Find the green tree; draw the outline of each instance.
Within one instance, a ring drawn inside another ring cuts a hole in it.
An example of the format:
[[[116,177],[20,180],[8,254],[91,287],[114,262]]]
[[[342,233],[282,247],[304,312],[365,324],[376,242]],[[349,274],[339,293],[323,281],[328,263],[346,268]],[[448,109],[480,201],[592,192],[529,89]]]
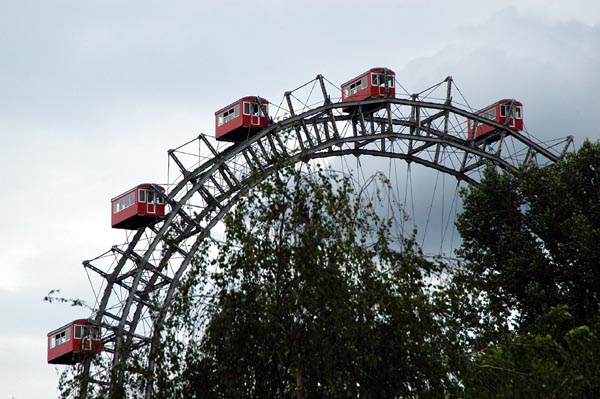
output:
[[[481,184],[464,192],[464,209],[457,224],[464,241],[459,253],[465,262],[462,271],[454,276],[452,286],[463,288],[465,300],[476,304],[477,317],[464,311],[464,305],[453,308],[461,320],[458,324],[473,327],[472,361],[463,368],[462,381],[466,388],[465,396],[475,398],[539,398],[596,397],[600,395],[599,363],[600,245],[600,143],[585,142],[577,152],[549,167],[528,166],[516,173],[501,173],[490,167],[486,171]]]
[[[505,335],[498,345],[493,346],[477,355],[475,361],[471,363],[463,381],[465,388],[464,397],[473,399],[496,398],[593,398],[600,397],[600,370],[597,366],[600,362],[600,327],[596,322],[591,326],[583,325],[563,332],[564,322],[573,319],[566,306],[551,307],[547,314],[538,320],[538,329],[548,331],[544,333],[524,333],[516,335]]]
[[[441,271],[440,265],[427,261],[411,239],[393,240],[392,235],[393,218],[382,218],[376,214],[377,205],[358,195],[348,178],[328,174],[321,170],[310,177],[289,168],[279,172],[249,195],[225,218],[226,237],[213,261],[198,268],[210,272],[214,287],[214,299],[201,309],[209,315],[200,322],[196,319],[192,324],[202,325],[202,335],[188,343],[178,388],[184,397],[231,398],[263,397],[332,398],[362,397],[367,398],[436,398],[452,396],[459,390],[449,366],[453,345],[447,341],[431,296],[433,275]],[[181,299],[194,297],[187,292]]]
[[[511,312],[515,317],[516,326],[522,331],[535,331],[537,319],[547,313],[552,306],[567,305],[573,317],[569,323],[575,326],[589,323],[597,317],[600,301],[600,199],[600,144],[585,142],[576,154],[568,154],[565,160],[545,168],[530,166],[516,174],[500,173],[492,168],[487,169],[481,185],[467,190],[464,196],[464,211],[459,217],[457,225],[464,241],[460,253],[467,266],[466,276],[472,278],[472,282],[489,300],[489,310],[508,319]]]

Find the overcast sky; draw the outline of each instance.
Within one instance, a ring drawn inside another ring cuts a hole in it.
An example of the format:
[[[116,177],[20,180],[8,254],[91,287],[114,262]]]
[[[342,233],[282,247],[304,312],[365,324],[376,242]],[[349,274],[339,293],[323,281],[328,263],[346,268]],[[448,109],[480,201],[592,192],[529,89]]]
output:
[[[473,108],[480,108],[501,98],[515,98],[523,102],[527,131],[542,140],[574,135],[576,145],[600,136],[595,120],[600,104],[600,2],[592,0],[382,1],[174,1],[116,1],[0,0],[0,181],[2,189],[0,208],[4,211],[0,233],[0,398],[56,398],[56,368],[46,364],[46,332],[76,318],[90,316],[85,311],[41,301],[49,289],[60,288],[66,297],[94,298],[81,263],[124,241],[124,232],[110,230],[110,198],[141,182],[164,182],[167,178],[167,151],[202,133],[212,134],[214,111],[240,97],[258,94],[278,104],[284,93],[322,74],[337,85],[373,66],[385,66],[396,71],[397,80],[410,92],[417,92],[451,75]]]

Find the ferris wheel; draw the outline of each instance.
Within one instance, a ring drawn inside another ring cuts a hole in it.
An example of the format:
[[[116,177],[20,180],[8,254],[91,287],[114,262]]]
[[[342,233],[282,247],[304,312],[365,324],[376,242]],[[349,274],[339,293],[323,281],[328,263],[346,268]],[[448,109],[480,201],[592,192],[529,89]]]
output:
[[[530,163],[545,165],[561,160],[572,143],[571,137],[550,143],[538,142],[523,129],[523,104],[513,99],[502,99],[480,110],[472,110],[464,100],[454,101],[453,94],[457,89],[451,77],[416,94],[409,94],[397,80],[394,72],[386,68],[373,68],[337,87],[322,75],[284,94],[279,105],[259,96],[242,97],[215,112],[215,134],[203,134],[169,152],[169,178],[167,184],[141,183],[112,199],[112,226],[126,231],[126,241],[83,263],[91,281],[96,301],[90,320],[78,320],[48,334],[48,359],[50,363],[70,365],[74,383],[71,397],[116,396],[125,383],[136,382],[139,396],[153,397],[155,361],[174,298],[203,241],[212,235],[226,213],[260,181],[266,179],[284,163],[338,162],[337,168],[352,170],[358,180],[367,180],[370,173],[361,173],[367,157],[405,165],[402,175],[388,167],[388,178],[404,181],[400,202],[413,214],[415,200],[408,197],[415,179],[410,174],[413,164],[434,174],[422,179],[450,187],[456,199],[459,185],[478,184],[486,164],[511,171]],[[441,241],[459,207],[455,198],[446,204],[445,226],[440,229]],[[433,199],[427,203],[426,226],[433,208],[439,209]]]

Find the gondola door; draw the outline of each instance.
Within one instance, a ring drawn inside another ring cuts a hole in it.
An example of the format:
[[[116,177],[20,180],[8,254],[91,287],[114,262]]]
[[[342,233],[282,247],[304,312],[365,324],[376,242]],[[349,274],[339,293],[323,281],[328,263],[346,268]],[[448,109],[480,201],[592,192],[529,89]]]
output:
[[[391,89],[390,84],[391,82],[390,75],[388,75],[383,73],[374,74],[377,76],[377,81],[379,93],[378,93],[380,97],[384,97],[387,96],[387,92]]]
[[[251,125],[257,126],[260,125],[260,118],[261,112],[260,107],[258,103],[250,103],[251,113]]]
[[[155,198],[156,198],[155,193],[153,190],[148,190],[147,193],[147,201],[146,205],[147,207],[146,212],[149,214],[154,214],[156,213],[156,209]]]

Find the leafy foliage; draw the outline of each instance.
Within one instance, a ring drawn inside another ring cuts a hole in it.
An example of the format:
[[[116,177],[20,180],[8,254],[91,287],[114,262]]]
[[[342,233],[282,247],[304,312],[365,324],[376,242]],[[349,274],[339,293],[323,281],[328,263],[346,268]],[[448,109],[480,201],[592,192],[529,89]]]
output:
[[[526,333],[515,336],[507,335],[498,346],[492,347],[478,356],[464,382],[466,387],[465,398],[590,398],[600,396],[600,370],[597,366],[600,361],[600,355],[598,351],[600,344],[598,325],[588,326],[580,326],[564,332],[560,329],[565,319],[572,319],[565,306],[558,306],[551,309],[544,319],[539,321],[549,333]]]
[[[213,262],[204,267],[214,272],[215,296],[209,307],[210,311],[202,336],[188,345],[185,365],[182,375],[182,395],[186,397],[299,397],[443,397],[457,389],[447,370],[449,345],[445,340],[429,293],[432,273],[440,272],[439,265],[426,261],[410,237],[395,245],[390,232],[392,220],[378,216],[373,204],[357,196],[348,178],[328,175],[321,170],[310,178],[292,169],[286,169],[254,191],[226,219],[226,238]]]
[[[473,362],[467,363],[462,375],[466,398],[567,398],[596,397],[600,395],[599,373],[597,365],[599,361],[600,248],[600,144],[585,142],[576,154],[569,154],[565,160],[546,168],[528,167],[515,174],[502,174],[491,168],[487,169],[481,185],[464,192],[464,210],[457,223],[464,242],[459,253],[466,261],[464,270],[455,276],[453,284],[464,288],[466,297],[479,305],[473,345]],[[465,312],[455,311],[465,325],[474,320],[465,316]]]
[[[76,298],[66,298],[58,296],[62,290],[58,289],[51,289],[48,293],[42,300],[51,303],[65,303],[71,306],[76,307],[83,307],[91,309],[83,300]]]
[[[516,326],[523,331],[535,331],[537,318],[547,313],[552,306],[567,305],[573,317],[570,322],[574,326],[591,322],[598,313],[600,301],[600,208],[600,145],[585,142],[577,154],[569,154],[566,160],[546,168],[531,166],[515,174],[501,174],[491,168],[487,169],[481,186],[469,190],[465,195],[464,212],[459,216],[458,227],[464,241],[460,254],[468,263],[467,275],[472,278],[472,283],[489,298],[489,310],[509,321],[511,314],[516,314]]]

